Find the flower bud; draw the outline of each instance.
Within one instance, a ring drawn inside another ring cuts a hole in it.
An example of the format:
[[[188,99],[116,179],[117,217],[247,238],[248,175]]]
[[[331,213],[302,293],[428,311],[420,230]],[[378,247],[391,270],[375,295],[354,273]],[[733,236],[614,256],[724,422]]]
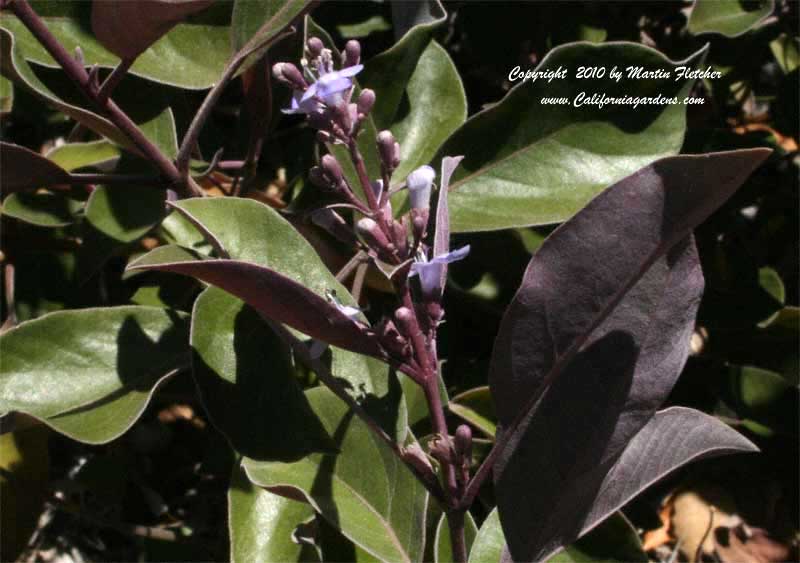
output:
[[[395,154],[395,147],[396,143],[394,137],[390,131],[384,130],[379,133],[377,137],[377,142],[379,153],[383,166],[388,170],[394,170]]]
[[[345,46],[343,57],[342,66],[345,68],[354,66],[360,63],[361,48],[360,43],[356,40],[349,40]]]
[[[406,254],[408,245],[407,234],[407,228],[401,223],[394,220],[388,221],[391,229],[393,241],[401,256]]]
[[[321,39],[317,37],[310,37],[307,41],[306,45],[308,50],[312,57],[318,57],[321,53],[324,47],[324,45]]]
[[[333,184],[338,184],[343,178],[343,172],[341,167],[336,158],[330,154],[325,154],[321,160],[321,167],[325,174],[331,179]]]
[[[371,187],[374,194],[377,200],[380,200],[383,190],[383,182],[381,179],[377,179],[370,182]]]
[[[472,432],[470,426],[461,424],[456,430],[454,441],[454,445],[457,455],[467,460],[471,457],[472,443]]]
[[[331,189],[331,184],[329,180],[321,168],[317,166],[315,166],[310,169],[309,174],[309,180],[315,185],[321,188],[326,189]]]
[[[356,225],[356,230],[365,242],[369,246],[375,250],[386,252],[391,252],[394,248],[374,220],[369,218],[361,218]]]
[[[349,104],[344,100],[340,100],[333,108],[333,122],[340,127],[346,136],[352,129],[353,122]]]
[[[331,209],[327,208],[321,208],[312,212],[310,217],[312,222],[329,233],[340,241],[351,246],[356,242],[356,238],[352,230],[343,218],[338,213]]]
[[[406,307],[399,307],[394,314],[395,320],[400,333],[407,337],[410,337],[414,331],[414,316],[411,310]]]
[[[397,142],[395,142],[393,147],[392,160],[392,169],[396,169],[399,165],[401,160],[401,155],[400,144]]]
[[[406,181],[409,192],[411,205],[412,209],[426,210],[429,209],[431,187],[436,174],[432,167],[424,165],[409,173]]]
[[[374,91],[370,89],[363,89],[360,94],[357,101],[357,109],[359,114],[368,115],[374,105],[376,97]]]
[[[331,142],[332,138],[330,133],[326,131],[322,130],[318,130],[316,134],[316,140],[321,143],[326,144],[330,142]]]
[[[305,80],[300,72],[294,64],[285,62],[279,62],[272,67],[273,75],[277,80],[286,84],[296,90],[305,90],[308,86]]]
[[[429,209],[417,209],[415,208],[411,210],[411,215],[412,231],[415,241],[418,241],[424,239],[426,232],[429,213]]]

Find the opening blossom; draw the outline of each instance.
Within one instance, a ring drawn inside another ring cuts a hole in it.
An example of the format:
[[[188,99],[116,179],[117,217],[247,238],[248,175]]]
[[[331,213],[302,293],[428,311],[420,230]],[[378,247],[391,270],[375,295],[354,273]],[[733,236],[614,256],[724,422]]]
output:
[[[416,169],[409,174],[406,182],[409,192],[410,201],[412,209],[428,209],[429,207],[431,188],[436,175],[434,169],[427,164]]]
[[[329,106],[334,106],[342,100],[342,93],[353,86],[353,77],[363,69],[363,65],[359,64],[338,70],[334,70],[330,59],[318,66],[319,76],[305,91],[299,90],[294,91],[289,108],[283,109],[282,112],[288,114],[310,114],[322,109],[322,104]]]
[[[409,276],[419,275],[421,289],[424,297],[428,300],[435,300],[440,298],[444,290],[443,283],[443,272],[446,265],[463,259],[469,254],[471,246],[467,245],[460,248],[434,257],[429,261],[423,252],[419,253],[409,272]]]

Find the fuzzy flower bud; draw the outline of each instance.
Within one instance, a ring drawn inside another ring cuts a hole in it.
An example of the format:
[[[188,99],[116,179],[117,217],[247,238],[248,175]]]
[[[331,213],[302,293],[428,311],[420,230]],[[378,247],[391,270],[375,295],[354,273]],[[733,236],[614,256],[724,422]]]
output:
[[[471,456],[472,442],[472,432],[470,427],[466,425],[460,425],[456,430],[454,441],[455,452],[461,457],[467,459]]]
[[[336,158],[330,154],[325,154],[321,160],[321,166],[326,175],[330,177],[337,185],[343,178],[343,172],[341,167]]]
[[[312,212],[310,217],[312,222],[329,233],[342,242],[352,246],[356,242],[356,238],[350,227],[342,217],[332,209],[326,208],[321,208]]]
[[[379,154],[383,165],[386,169],[391,171],[396,168],[395,161],[395,155],[396,151],[395,146],[397,144],[394,137],[390,131],[384,130],[379,133],[377,137],[377,142]]]
[[[436,174],[433,168],[427,165],[423,165],[409,174],[406,181],[410,196],[410,201],[412,209],[425,210],[429,209],[431,187]]]
[[[342,64],[343,68],[354,66],[359,64],[360,60],[361,48],[360,43],[356,40],[349,40],[345,46]]]
[[[273,75],[277,80],[286,84],[296,90],[305,90],[308,86],[302,75],[294,64],[285,62],[279,62],[272,67]]]
[[[394,315],[397,326],[400,332],[406,337],[410,337],[414,330],[414,323],[413,325],[414,316],[411,310],[406,307],[400,307],[395,311]]]
[[[374,105],[376,97],[374,91],[370,89],[363,89],[360,94],[357,101],[357,109],[359,114],[364,115],[368,115]]]
[[[312,57],[318,57],[322,52],[324,45],[321,39],[317,37],[310,37],[307,41],[306,45],[309,52]]]
[[[363,240],[372,248],[379,251],[390,252],[394,250],[394,246],[390,242],[374,220],[369,218],[361,218],[356,225],[356,230]]]
[[[326,189],[331,189],[331,183],[329,179],[321,168],[317,166],[315,166],[310,169],[309,174],[309,180],[315,185],[321,188]]]

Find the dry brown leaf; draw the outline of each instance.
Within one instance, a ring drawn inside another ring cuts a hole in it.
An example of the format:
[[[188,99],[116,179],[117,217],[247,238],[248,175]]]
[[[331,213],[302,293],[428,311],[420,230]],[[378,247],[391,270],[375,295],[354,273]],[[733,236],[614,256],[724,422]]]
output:
[[[731,528],[721,528],[715,531],[714,538],[716,554],[723,563],[774,563],[790,560],[790,547],[771,539],[765,529],[751,528],[743,524]]]
[[[686,556],[689,561],[695,561],[699,550],[704,554],[711,555],[715,549],[713,530],[721,526],[731,526],[739,522],[738,516],[734,516],[735,510],[733,501],[727,493],[718,489],[710,487],[689,490],[685,490],[675,495],[672,500],[672,524],[671,531],[675,538],[680,541],[681,550]]]
[[[747,133],[757,131],[766,132],[774,136],[779,146],[784,150],[788,152],[794,152],[798,150],[798,143],[794,138],[782,135],[779,132],[765,124],[761,123],[749,123],[734,128],[733,131],[738,134],[743,135]]]
[[[666,544],[670,543],[674,539],[671,534],[671,518],[673,510],[672,501],[672,497],[669,497],[664,503],[659,513],[659,518],[662,524],[659,528],[645,532],[643,539],[643,551],[650,551]]]

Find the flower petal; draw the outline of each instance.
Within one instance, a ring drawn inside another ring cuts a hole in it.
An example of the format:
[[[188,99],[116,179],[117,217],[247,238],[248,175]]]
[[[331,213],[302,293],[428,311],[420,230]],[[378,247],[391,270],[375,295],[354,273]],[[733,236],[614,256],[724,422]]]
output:
[[[470,245],[465,245],[465,246],[450,252],[434,257],[429,263],[447,264],[464,259],[468,255],[470,251]]]

